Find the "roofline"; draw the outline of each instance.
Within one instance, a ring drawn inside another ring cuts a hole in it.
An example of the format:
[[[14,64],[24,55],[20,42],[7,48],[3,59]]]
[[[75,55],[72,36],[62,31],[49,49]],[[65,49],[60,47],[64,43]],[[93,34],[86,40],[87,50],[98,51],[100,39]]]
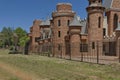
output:
[[[115,11],[120,12],[120,9],[118,8],[112,8],[110,9],[111,8],[107,9],[106,8],[105,12],[111,11]]]
[[[113,0],[112,1],[110,7],[111,8],[112,8]]]
[[[66,3],[62,2],[64,3],[59,3],[56,5],[68,5],[72,6],[72,4],[70,3]]]

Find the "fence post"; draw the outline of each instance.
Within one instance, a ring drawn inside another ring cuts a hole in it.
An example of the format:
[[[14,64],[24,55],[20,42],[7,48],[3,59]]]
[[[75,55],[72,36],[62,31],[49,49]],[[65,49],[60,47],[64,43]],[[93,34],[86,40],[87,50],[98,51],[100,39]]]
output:
[[[81,50],[82,48],[81,53],[81,62],[83,62],[83,51],[82,53],[83,49],[83,44],[81,42]]]
[[[72,47],[70,43],[68,43],[69,52],[70,56],[70,61],[71,59],[71,55],[72,57],[71,52],[71,47]]]
[[[61,50],[60,48],[61,58],[62,60],[62,51],[64,48],[63,49],[63,44],[61,42],[60,46]]]
[[[97,64],[99,64],[99,49],[98,40],[97,43]]]
[[[119,53],[119,64],[120,62],[120,39],[118,39],[119,41],[119,47],[118,45],[119,49],[119,51],[118,49]]]

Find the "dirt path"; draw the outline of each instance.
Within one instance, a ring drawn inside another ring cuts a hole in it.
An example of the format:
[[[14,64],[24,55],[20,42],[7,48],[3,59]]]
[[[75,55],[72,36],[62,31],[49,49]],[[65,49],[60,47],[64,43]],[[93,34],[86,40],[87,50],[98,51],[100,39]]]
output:
[[[24,72],[18,69],[14,68],[7,64],[0,62],[0,68],[8,72],[13,75],[15,75],[17,77],[21,80],[39,80],[41,79],[36,79],[36,77],[34,77],[34,76]]]

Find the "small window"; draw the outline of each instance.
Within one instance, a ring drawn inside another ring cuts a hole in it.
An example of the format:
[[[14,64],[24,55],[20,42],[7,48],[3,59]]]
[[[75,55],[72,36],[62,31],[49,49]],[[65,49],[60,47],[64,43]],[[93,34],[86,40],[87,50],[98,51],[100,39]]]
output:
[[[67,34],[69,34],[69,31],[67,31]]]
[[[62,21],[58,20],[58,26],[61,26],[61,22]]]
[[[95,0],[92,2],[95,3]]]
[[[114,22],[113,20],[114,24],[113,22],[114,26],[114,31],[118,26],[118,15],[116,14],[114,14]]]
[[[88,44],[80,44],[80,52],[88,52]]]
[[[106,34],[106,30],[107,29],[103,28],[103,36],[107,35]]]
[[[99,4],[100,3],[102,2],[99,0]]]
[[[95,42],[92,42],[92,49],[95,49]]]
[[[101,17],[99,17],[98,20],[98,27],[101,28]]]
[[[61,33],[62,32],[58,31],[58,37],[61,37]]]
[[[68,20],[67,23],[68,27],[70,23],[70,20]]]
[[[89,27],[90,23],[89,25],[90,18],[89,20],[89,14],[87,19],[88,23],[88,29]]]

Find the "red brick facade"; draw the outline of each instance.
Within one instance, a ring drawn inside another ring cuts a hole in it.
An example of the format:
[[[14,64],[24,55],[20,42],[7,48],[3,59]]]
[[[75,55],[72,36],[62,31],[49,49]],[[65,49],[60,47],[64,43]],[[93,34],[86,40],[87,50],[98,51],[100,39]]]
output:
[[[52,26],[53,35],[54,35],[52,39],[53,43],[56,48],[53,49],[53,54],[60,53],[60,52],[61,50],[58,50],[58,46],[61,45],[61,47],[65,47],[65,35],[66,37],[68,30],[69,32],[69,27],[68,22],[69,20],[69,24],[71,22],[74,17],[75,13],[75,12],[72,11],[72,5],[70,4],[65,4],[61,3],[63,4],[58,4],[57,7],[57,11],[52,13],[53,21],[53,28]],[[65,48],[62,48],[62,52],[61,54],[64,56],[66,51]]]
[[[116,32],[116,38],[115,36],[115,38],[117,43],[119,42],[117,41],[120,36],[119,31],[115,32],[117,31],[116,30],[116,28],[120,26],[117,26],[115,29],[115,26],[114,26],[116,22],[115,20],[120,23],[120,5],[117,3],[120,3],[120,0],[113,0],[111,3],[112,8],[106,9],[105,11],[105,7],[102,6],[102,0],[88,0],[89,2],[89,4],[87,8],[86,9],[88,13],[87,20],[78,20],[78,22],[76,22],[75,18],[76,14],[73,10],[72,12],[72,5],[68,3],[61,3],[57,4],[55,12],[52,12],[52,19],[48,20],[50,21],[50,23],[42,21],[36,20],[35,20],[33,25],[30,29],[30,34],[29,34],[31,41],[31,45],[30,43],[31,49],[34,53],[36,50],[40,50],[40,46],[42,45],[45,45],[52,44],[52,52],[53,56],[60,56],[65,57],[65,56],[70,54],[73,56],[78,56],[80,53],[80,44],[89,44],[87,45],[91,47],[85,53],[89,54],[93,50],[96,54],[98,50],[99,52],[102,56],[103,50],[103,43],[104,39],[103,32],[104,12],[104,10],[107,17],[108,31],[107,33],[109,38],[115,33]],[[101,47],[98,49],[94,48],[94,46],[96,46],[98,45]],[[35,38],[39,38],[37,42],[35,42]],[[36,48],[35,45],[38,45],[39,47]],[[115,18],[115,13],[117,16],[117,18]],[[119,53],[118,49],[117,52],[118,53]],[[75,19],[75,23],[74,21]],[[69,46],[71,47],[68,47]],[[75,48],[76,47],[78,48]]]

